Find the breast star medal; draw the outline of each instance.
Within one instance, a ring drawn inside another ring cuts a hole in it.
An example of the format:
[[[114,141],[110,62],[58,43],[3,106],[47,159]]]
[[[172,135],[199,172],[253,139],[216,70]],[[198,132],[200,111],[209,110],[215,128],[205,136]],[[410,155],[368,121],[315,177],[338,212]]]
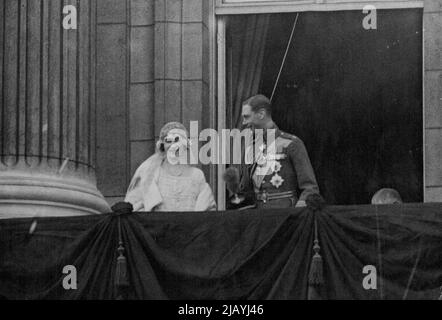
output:
[[[280,175],[276,173],[272,178],[271,181],[270,181],[273,186],[278,189],[282,184],[283,184],[284,180]]]

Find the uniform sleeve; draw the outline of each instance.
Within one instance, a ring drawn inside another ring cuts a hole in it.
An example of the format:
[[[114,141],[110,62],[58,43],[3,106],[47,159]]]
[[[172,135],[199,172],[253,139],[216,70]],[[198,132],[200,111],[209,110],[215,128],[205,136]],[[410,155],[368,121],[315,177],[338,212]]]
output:
[[[252,188],[251,187],[250,170],[251,166],[243,165],[242,165],[238,167],[239,169],[240,180],[239,185],[240,191],[241,193],[250,192]]]
[[[240,194],[249,194],[254,192],[250,172],[253,166],[253,152],[250,153],[250,149],[245,149],[245,147],[241,146],[242,150],[241,157],[241,163],[234,165],[239,170],[239,174],[240,178],[239,184]],[[253,151],[253,145],[251,146]]]
[[[308,195],[313,194],[319,194],[319,189],[311,163],[306,149],[304,143],[299,139],[297,139],[292,141],[288,147],[288,151],[290,159],[295,170],[297,175],[298,185],[299,189],[302,191],[299,200],[305,201]]]

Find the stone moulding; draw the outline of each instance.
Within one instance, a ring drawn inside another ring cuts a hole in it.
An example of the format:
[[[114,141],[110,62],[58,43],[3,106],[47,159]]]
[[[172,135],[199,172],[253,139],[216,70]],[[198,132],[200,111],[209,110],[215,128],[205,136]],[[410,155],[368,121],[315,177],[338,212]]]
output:
[[[54,177],[41,173],[30,175],[19,172],[16,173],[10,172],[0,172],[0,219],[11,218],[20,218],[58,216],[74,216],[107,213],[112,211],[101,194],[93,184],[86,181],[68,177]]]

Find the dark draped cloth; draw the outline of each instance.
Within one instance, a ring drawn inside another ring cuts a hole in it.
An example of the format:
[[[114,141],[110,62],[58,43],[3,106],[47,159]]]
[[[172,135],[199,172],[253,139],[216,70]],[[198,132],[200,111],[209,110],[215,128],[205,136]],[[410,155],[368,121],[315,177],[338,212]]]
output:
[[[242,119],[241,115],[243,102],[252,96],[258,94],[259,87],[261,80],[262,69],[270,18],[270,14],[256,14],[258,15],[235,16],[229,17],[227,26],[228,30],[227,49],[227,79],[228,93],[227,123],[229,128],[240,128],[242,124]]]
[[[34,232],[29,234],[33,219],[0,220],[0,299],[114,299],[118,296],[115,284],[120,230],[127,266],[128,283],[127,298],[134,299],[306,299],[309,295],[309,281],[316,224],[323,270],[323,284],[315,288],[322,299],[437,299],[442,281],[442,204],[410,204],[404,205],[328,207],[314,213],[307,208],[299,209],[237,211],[213,213],[136,213],[118,216],[114,214],[99,216],[60,218],[39,218]],[[69,264],[77,269],[77,290],[64,290],[63,285],[63,268]],[[363,268],[368,265],[375,266],[377,275],[376,289],[366,289],[363,285],[364,277]]]

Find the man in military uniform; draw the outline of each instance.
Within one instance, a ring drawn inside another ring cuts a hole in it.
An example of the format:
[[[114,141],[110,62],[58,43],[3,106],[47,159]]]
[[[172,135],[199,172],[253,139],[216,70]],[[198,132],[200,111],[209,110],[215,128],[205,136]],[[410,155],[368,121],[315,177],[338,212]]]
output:
[[[262,95],[256,95],[244,102],[242,110],[243,125],[250,128],[255,132],[259,129],[263,129],[263,139],[254,139],[260,146],[254,146],[253,150],[259,150],[254,156],[251,164],[243,166],[240,185],[241,191],[246,194],[252,194],[257,208],[277,208],[300,207],[306,206],[306,200],[309,195],[315,194],[319,195],[319,188],[304,143],[298,137],[281,131],[273,121],[271,103],[269,99]],[[268,129],[273,129],[274,135],[267,135]],[[274,137],[274,141],[265,141],[268,136]],[[299,195],[297,190],[301,191]]]

